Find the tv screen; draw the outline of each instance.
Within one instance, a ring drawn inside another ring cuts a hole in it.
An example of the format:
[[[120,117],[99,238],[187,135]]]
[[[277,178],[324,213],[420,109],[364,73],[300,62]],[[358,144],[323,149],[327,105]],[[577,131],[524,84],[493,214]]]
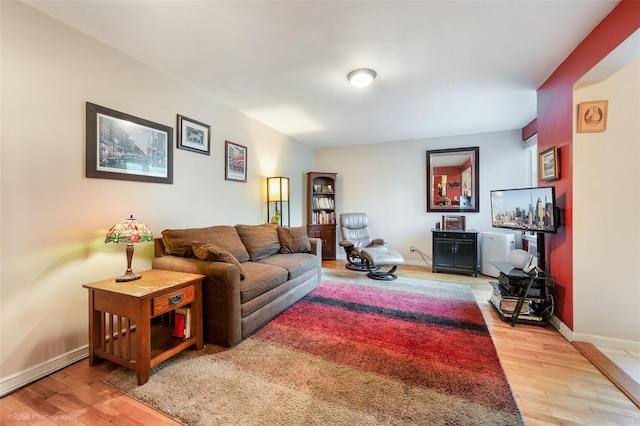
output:
[[[556,233],[558,225],[556,215],[555,186],[546,187],[526,188],[491,191],[491,214],[493,227],[535,232],[545,232]]]

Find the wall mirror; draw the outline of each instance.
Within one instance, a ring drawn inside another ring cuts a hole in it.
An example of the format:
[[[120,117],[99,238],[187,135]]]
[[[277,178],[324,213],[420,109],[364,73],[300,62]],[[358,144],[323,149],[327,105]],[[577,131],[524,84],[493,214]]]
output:
[[[427,212],[479,212],[479,147],[453,149],[431,150],[426,152],[427,178]]]

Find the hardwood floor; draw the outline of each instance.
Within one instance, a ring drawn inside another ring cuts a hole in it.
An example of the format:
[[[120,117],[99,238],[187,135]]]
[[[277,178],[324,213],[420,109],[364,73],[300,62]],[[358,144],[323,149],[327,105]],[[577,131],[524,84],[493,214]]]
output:
[[[528,425],[640,425],[640,410],[597,369],[569,342],[551,326],[541,327],[518,324],[513,328],[499,319],[487,302],[491,292],[487,278],[448,274],[432,274],[429,267],[403,265],[398,271],[399,275],[412,278],[451,282],[470,286],[475,294],[488,326],[504,369]],[[38,424],[43,425],[63,424],[90,425],[112,424],[133,425],[175,425],[179,424],[103,383],[101,379],[118,366],[108,362],[103,362],[91,368],[85,359],[0,399],[0,425]],[[344,268],[344,262],[322,262],[325,268]]]

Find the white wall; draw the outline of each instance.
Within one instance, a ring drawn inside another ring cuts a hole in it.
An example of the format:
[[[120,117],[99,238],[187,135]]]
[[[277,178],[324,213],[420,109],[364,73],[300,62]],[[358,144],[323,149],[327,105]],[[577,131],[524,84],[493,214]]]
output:
[[[432,241],[430,229],[441,219],[442,213],[426,213],[426,150],[460,148],[476,146],[480,147],[480,213],[465,213],[467,229],[482,231],[497,231],[491,227],[490,210],[490,190],[522,187],[527,185],[526,146],[522,141],[520,131],[501,132],[419,140],[329,148],[316,150],[315,169],[319,171],[337,172],[337,214],[348,212],[364,212],[368,214],[373,237],[386,238],[389,247],[401,253],[408,264],[425,264],[419,255],[409,251],[412,245],[431,256],[432,252]],[[338,249],[338,253],[343,255],[345,251]]]
[[[291,177],[291,225],[303,225],[305,172],[313,170],[313,150],[267,127],[199,92],[18,2],[1,2],[1,158],[0,282],[0,393],[85,355],[87,342],[87,293],[82,284],[123,274],[126,267],[124,245],[104,244],[104,235],[110,226],[131,214],[148,224],[157,237],[164,228],[206,226],[217,224],[260,223],[265,221],[265,177],[281,175]],[[175,128],[177,113],[211,125],[211,157],[174,148],[174,181],[172,185],[85,178],[85,105],[87,101]],[[224,181],[224,140],[229,140],[248,147],[248,183]],[[153,253],[152,243],[142,243],[135,246],[134,271],[149,268]]]
[[[573,133],[573,169],[574,279],[574,339],[612,348],[640,350],[640,219],[640,120],[640,58],[601,83],[574,89],[574,106],[585,101],[608,99],[608,118],[606,131],[597,133]]]

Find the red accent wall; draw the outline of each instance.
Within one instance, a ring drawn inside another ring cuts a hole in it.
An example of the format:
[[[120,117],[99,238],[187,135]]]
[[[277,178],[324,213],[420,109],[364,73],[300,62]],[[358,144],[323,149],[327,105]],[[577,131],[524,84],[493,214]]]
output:
[[[573,331],[573,286],[580,283],[573,283],[573,248],[572,218],[574,213],[572,206],[572,164],[573,106],[573,86],[579,79],[632,34],[640,28],[640,0],[622,0],[600,24],[586,37],[538,90],[537,97],[537,115],[538,147],[539,153],[554,145],[558,146],[561,178],[550,182],[540,182],[540,186],[555,185],[558,205],[563,211],[562,226],[557,234],[546,236],[547,269],[555,279],[558,296],[555,315]]]
[[[522,129],[522,141],[525,141],[537,133],[537,119],[535,119],[532,121],[526,126]]]

